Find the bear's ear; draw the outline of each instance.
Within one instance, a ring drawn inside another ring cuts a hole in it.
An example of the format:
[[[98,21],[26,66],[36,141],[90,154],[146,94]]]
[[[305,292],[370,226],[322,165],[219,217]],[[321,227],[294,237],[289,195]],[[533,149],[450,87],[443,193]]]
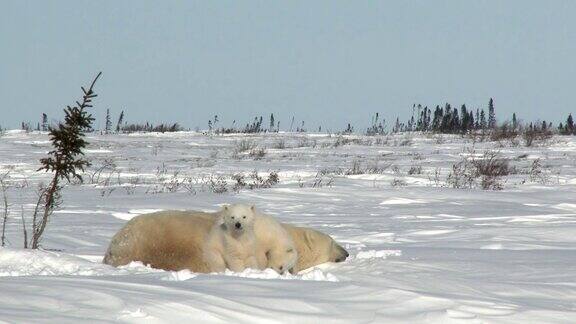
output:
[[[250,206],[252,207],[250,207],[253,212],[257,211],[256,210],[256,208],[254,204],[252,205]]]

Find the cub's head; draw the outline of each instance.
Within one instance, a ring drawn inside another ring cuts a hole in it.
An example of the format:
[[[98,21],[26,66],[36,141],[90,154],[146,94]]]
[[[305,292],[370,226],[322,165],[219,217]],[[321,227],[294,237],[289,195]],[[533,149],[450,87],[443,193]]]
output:
[[[253,228],[255,215],[256,210],[254,205],[250,206],[241,204],[235,204],[233,205],[228,205],[224,206],[221,212],[222,221],[227,230],[240,233],[245,230],[250,230]]]
[[[281,274],[287,271],[294,274],[296,265],[298,260],[298,256],[296,248],[292,246],[283,248],[277,248],[270,250],[266,252],[267,262],[267,268],[271,268],[277,272]]]

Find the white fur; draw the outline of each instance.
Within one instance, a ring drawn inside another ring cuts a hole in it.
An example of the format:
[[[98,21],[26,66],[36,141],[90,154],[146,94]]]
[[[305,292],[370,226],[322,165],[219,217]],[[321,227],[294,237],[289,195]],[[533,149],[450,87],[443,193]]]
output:
[[[259,268],[259,264],[256,256],[256,251],[257,242],[254,230],[255,220],[255,208],[247,205],[233,205],[223,207],[219,214],[219,219],[212,227],[207,237],[204,253],[204,258],[209,267],[213,271],[222,272],[227,268],[238,273],[246,268]]]
[[[256,252],[259,268],[271,268],[280,273],[287,271],[291,271],[295,266],[298,260],[298,253],[292,237],[284,227],[276,219],[271,216],[260,213],[255,211],[254,231],[257,241]]]

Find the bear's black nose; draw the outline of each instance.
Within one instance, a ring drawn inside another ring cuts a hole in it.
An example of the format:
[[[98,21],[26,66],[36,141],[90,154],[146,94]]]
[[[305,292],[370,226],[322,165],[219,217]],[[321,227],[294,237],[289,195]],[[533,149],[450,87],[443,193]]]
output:
[[[235,226],[238,230],[239,229],[241,228],[241,223],[237,222],[236,221]]]
[[[339,246],[337,246],[340,253],[340,256],[342,259],[343,262],[349,255],[348,251],[345,250],[345,249],[338,245]]]

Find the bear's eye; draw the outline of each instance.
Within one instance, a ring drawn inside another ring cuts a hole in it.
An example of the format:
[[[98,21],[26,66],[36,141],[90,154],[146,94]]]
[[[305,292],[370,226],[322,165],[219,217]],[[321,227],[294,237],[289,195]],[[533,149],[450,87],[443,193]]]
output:
[[[293,251],[293,249],[291,248],[286,251],[288,253],[292,253]]]
[[[233,216],[230,218],[235,219],[235,217]]]
[[[246,219],[246,216],[243,216],[243,219]]]
[[[279,269],[281,271],[283,271],[283,266],[280,266]]]

